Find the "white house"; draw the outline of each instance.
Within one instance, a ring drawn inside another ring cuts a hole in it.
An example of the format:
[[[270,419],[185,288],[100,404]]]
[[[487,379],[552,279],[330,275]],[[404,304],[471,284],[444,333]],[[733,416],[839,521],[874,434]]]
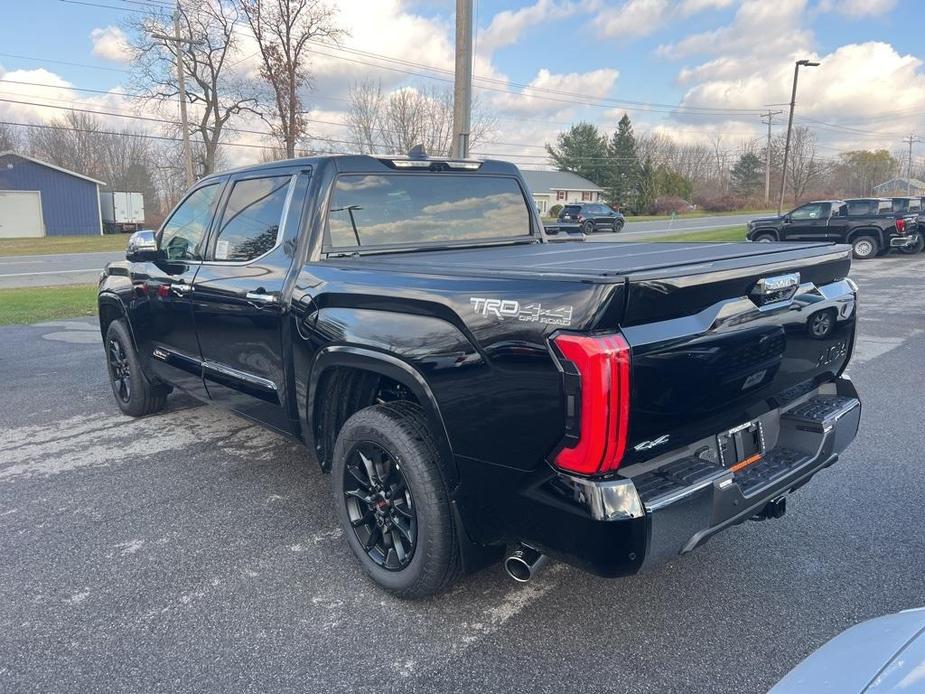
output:
[[[881,196],[908,196],[906,195],[920,196],[925,195],[925,182],[915,178],[897,177],[873,187],[873,194]]]
[[[553,205],[577,202],[599,202],[604,200],[604,190],[590,181],[574,173],[557,171],[520,170],[526,181],[538,210],[545,216]]]

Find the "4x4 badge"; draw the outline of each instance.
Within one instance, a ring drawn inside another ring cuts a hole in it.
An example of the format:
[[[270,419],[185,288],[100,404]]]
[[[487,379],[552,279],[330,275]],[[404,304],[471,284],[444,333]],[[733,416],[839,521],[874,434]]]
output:
[[[634,450],[639,451],[645,451],[666,443],[669,439],[669,435],[667,434],[649,441],[644,441],[634,446]]]

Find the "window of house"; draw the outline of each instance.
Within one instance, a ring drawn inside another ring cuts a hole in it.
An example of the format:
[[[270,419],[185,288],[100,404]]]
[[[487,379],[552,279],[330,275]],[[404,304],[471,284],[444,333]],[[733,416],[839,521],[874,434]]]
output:
[[[561,190],[557,190],[556,193],[556,200],[566,200],[566,191]]]
[[[592,199],[592,194],[591,192],[583,191],[581,194],[581,200],[584,201],[591,201]]]

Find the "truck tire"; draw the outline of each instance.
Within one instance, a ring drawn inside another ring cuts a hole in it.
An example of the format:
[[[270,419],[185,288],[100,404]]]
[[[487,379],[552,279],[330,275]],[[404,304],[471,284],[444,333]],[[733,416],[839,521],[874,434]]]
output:
[[[594,222],[590,220],[586,220],[586,221],[582,223],[581,228],[582,233],[588,235],[592,234],[596,230]]]
[[[446,486],[440,466],[440,455],[421,408],[414,403],[394,402],[367,407],[351,416],[342,427],[334,449],[332,471],[335,509],[348,544],[368,576],[381,587],[399,597],[407,599],[424,598],[443,590],[459,576],[461,569],[460,552]]]
[[[912,255],[922,252],[923,249],[925,249],[925,236],[919,233],[917,241],[914,245],[906,247],[901,248],[900,250],[903,254]]]
[[[114,396],[121,411],[128,416],[141,417],[160,411],[165,407],[169,388],[163,385],[151,383],[143,372],[128,329],[124,320],[113,320],[108,327],[105,340],[108,373]]]
[[[773,234],[767,233],[757,234],[753,239],[753,242],[760,243],[765,243],[776,242],[777,238]]]
[[[872,236],[864,235],[856,236],[852,241],[852,247],[853,257],[857,259],[869,259],[877,256],[880,250],[878,240]]]

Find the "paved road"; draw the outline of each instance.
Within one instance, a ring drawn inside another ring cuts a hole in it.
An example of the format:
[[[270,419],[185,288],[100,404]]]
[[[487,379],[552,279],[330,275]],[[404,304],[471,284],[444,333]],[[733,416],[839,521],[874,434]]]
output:
[[[922,473],[925,409],[919,381],[925,354],[924,258],[895,256],[859,263],[854,276],[863,288],[861,336],[851,372],[865,401],[861,434],[842,460],[792,497],[785,519],[737,526],[649,576],[607,581],[555,563],[526,587],[512,583],[497,566],[470,577],[449,593],[421,603],[399,603],[362,579],[331,512],[329,483],[299,447],[231,415],[173,396],[169,412],[137,421],[119,416],[108,392],[98,334],[90,321],[0,328],[0,576],[0,691],[85,691],[532,692],[761,692],[824,641],[851,624],[876,615],[925,604],[925,477]]]
[[[20,286],[45,286],[96,282],[99,271],[110,261],[124,258],[124,252],[118,251],[11,257],[0,257],[0,288]],[[702,230],[743,224],[756,215],[737,215],[733,216],[702,217],[689,219],[679,218],[673,222],[665,221],[630,222],[619,236],[619,240],[636,240],[659,235]],[[613,235],[603,232],[588,238],[594,241],[615,240]]]
[[[628,221],[619,238],[632,238],[704,230],[744,225],[750,220],[763,215],[759,213],[750,213],[750,214],[687,218],[679,217],[674,220],[654,221]],[[603,232],[591,238],[603,238],[608,235]]]
[[[0,288],[23,286],[45,286],[69,284],[95,283],[102,268],[110,261],[124,258],[124,251],[108,252],[76,253],[51,255],[14,256],[0,257]]]

